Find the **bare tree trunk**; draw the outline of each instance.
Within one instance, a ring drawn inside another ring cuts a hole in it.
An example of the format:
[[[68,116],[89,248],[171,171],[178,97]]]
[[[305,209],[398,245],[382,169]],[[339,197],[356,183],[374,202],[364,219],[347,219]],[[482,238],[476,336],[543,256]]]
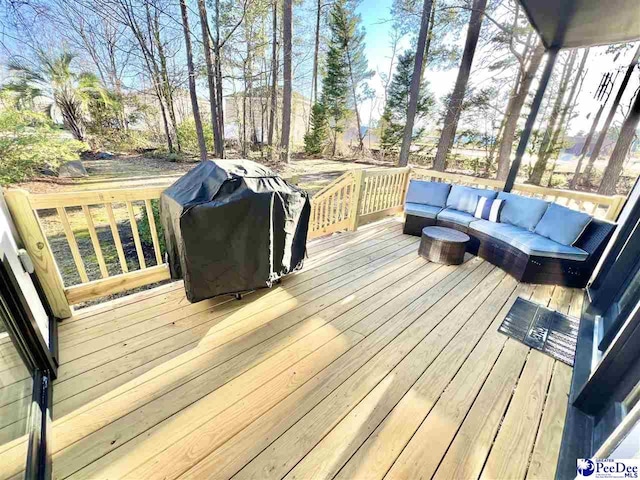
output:
[[[145,36],[134,14],[134,8],[130,1],[126,0],[118,0],[117,3],[124,23],[129,27],[137,41],[141,51],[144,62],[153,85],[154,91],[159,103],[161,115],[167,143],[168,151],[174,153],[173,143],[166,112],[159,70],[153,50],[153,42],[147,45]]]
[[[220,0],[215,0],[215,13],[216,33],[214,45],[214,66],[216,78],[215,82],[217,103],[219,107],[218,112],[219,130],[221,133],[221,137],[224,143],[224,103],[222,77],[222,65],[220,41]]]
[[[635,137],[636,132],[640,119],[640,90],[636,95],[631,109],[622,126],[619,136],[604,173],[598,192],[599,194],[608,195],[614,195],[616,192],[616,187],[631,145]]]
[[[434,160],[434,169],[441,171],[446,170],[446,160],[454,141],[458,123],[476,48],[477,46],[487,0],[474,0],[468,28],[464,51],[453,92],[451,96],[445,117],[443,128]]]
[[[247,143],[247,134],[246,130],[247,120],[247,87],[248,89],[247,80],[247,76],[246,61],[243,67],[244,85],[242,96],[242,126],[241,149],[241,154],[243,158],[246,158],[248,154]]]
[[[320,38],[321,16],[322,0],[317,0],[316,21],[315,36],[314,55],[312,79],[312,83],[310,101],[310,109],[313,105],[317,100],[318,68],[319,58]],[[309,118],[309,126],[311,119],[311,115]]]
[[[177,151],[181,152],[181,145],[177,134],[178,128],[173,98],[173,94],[168,72],[167,60],[164,49],[160,33],[159,14],[158,9],[154,13],[152,18],[149,8],[149,3],[145,3],[150,33],[155,40],[158,53],[158,57],[160,62],[160,74],[163,86],[162,88],[164,97],[167,105],[167,109],[175,136]]]
[[[581,79],[589,52],[589,48],[587,48],[582,58],[576,74],[570,91],[561,114],[550,144],[550,154],[555,153],[554,159],[548,181],[548,186],[552,188],[552,182],[557,159],[560,153],[556,149],[560,148],[558,144],[562,135],[562,142],[564,142],[564,135],[568,128],[570,122],[573,109],[575,106],[575,101],[574,101]],[[572,73],[569,70],[569,79]]]
[[[511,155],[517,126],[520,115],[528,94],[529,89],[539,67],[544,54],[544,45],[539,41],[530,59],[526,70],[519,83],[515,85],[514,93],[509,100],[505,116],[506,118],[498,155],[498,159],[497,178],[505,181],[508,175],[511,161]]]
[[[211,47],[208,17],[205,0],[198,0],[199,13],[202,32],[202,39],[206,66],[211,118],[211,126],[213,134],[214,144],[215,158],[224,158],[224,141],[219,127],[218,112],[219,108],[215,86],[215,74],[213,62],[211,55]]]
[[[620,102],[629,82],[631,76],[640,58],[640,45],[639,45],[627,69],[624,77],[614,100],[604,124],[600,132],[590,156],[589,161],[584,173],[584,178],[589,184],[594,164],[597,160],[607,135],[608,131],[618,109]]]
[[[421,18],[421,24],[419,32],[413,72],[411,80],[407,113],[407,119],[404,130],[398,165],[407,167],[413,134],[413,130],[418,100],[423,68],[426,39],[429,28],[429,23],[432,7],[432,0],[424,0]]]
[[[277,19],[277,0],[273,0],[272,25],[273,32],[272,35],[272,40],[271,79],[270,109],[269,116],[268,146],[274,146],[274,136],[275,122],[277,107],[277,85],[278,63],[278,42]]]
[[[188,81],[190,97],[192,108],[201,161],[207,161],[207,150],[200,114],[197,97],[194,67],[189,25],[188,14],[185,0],[180,0],[180,4],[183,28],[185,37],[185,46],[188,70]]]
[[[429,59],[430,47],[432,41],[433,35],[433,31],[435,20],[436,4],[436,0],[432,0],[432,4],[431,9],[429,25],[426,42],[423,63],[422,72],[426,71]]]
[[[552,137],[555,131],[562,108],[564,100],[564,96],[567,88],[573,66],[576,56],[576,50],[572,51],[568,60],[564,67],[557,94],[538,153],[538,158],[529,177],[528,182],[539,186],[546,169],[547,163],[553,147],[552,141]]]
[[[594,118],[588,133],[584,141],[584,144],[580,150],[580,158],[578,158],[578,163],[576,166],[576,170],[573,177],[569,183],[569,189],[574,191],[580,182],[580,177],[582,169],[582,163],[589,152],[589,148],[591,145],[591,141],[595,132],[603,112],[605,104],[603,103],[598,110]]]
[[[290,135],[292,100],[292,0],[284,0],[283,9],[283,103],[282,126],[280,148],[280,160],[288,164],[290,155]]]
[[[494,160],[495,154],[499,144],[499,140],[502,136],[506,121],[507,118],[505,114],[501,120],[501,121],[495,136],[495,140],[493,141],[489,150],[489,154],[487,160],[485,164],[485,175],[489,175]]]

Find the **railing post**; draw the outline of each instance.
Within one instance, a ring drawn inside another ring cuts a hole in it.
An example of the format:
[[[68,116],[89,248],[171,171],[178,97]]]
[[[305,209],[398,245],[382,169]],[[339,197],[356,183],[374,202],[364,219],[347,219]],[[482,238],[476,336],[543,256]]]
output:
[[[43,232],[39,221],[31,205],[29,193],[24,190],[14,189],[6,191],[4,196],[10,212],[24,246],[33,262],[37,276],[54,315],[59,318],[69,318],[72,313],[65,295],[63,282],[46,238]]]
[[[350,203],[349,212],[350,216],[349,223],[349,231],[354,231],[358,229],[358,224],[362,192],[362,187],[364,183],[364,179],[365,173],[363,169],[352,170],[354,177],[354,189],[350,199]]]
[[[627,196],[619,195],[615,195],[611,198],[614,200],[608,209],[605,218],[606,220],[615,221],[617,218],[623,206]]]
[[[401,197],[401,205],[404,206],[408,189],[408,187],[411,177],[412,171],[413,171],[411,167],[407,167],[407,170],[405,179],[403,187],[403,191]]]

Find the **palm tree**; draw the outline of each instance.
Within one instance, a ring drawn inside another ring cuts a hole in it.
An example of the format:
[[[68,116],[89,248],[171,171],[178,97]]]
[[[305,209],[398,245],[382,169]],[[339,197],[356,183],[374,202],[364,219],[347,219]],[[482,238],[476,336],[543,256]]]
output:
[[[17,59],[11,59],[8,64],[8,69],[14,78],[2,87],[2,89],[16,94],[16,100],[18,104],[32,103],[35,98],[40,97],[50,100],[47,110],[51,118],[56,108],[62,116],[64,124],[71,132],[76,139],[81,141],[85,141],[85,121],[88,115],[88,103],[92,98],[101,97],[106,103],[110,101],[106,91],[101,85],[96,75],[88,72],[75,72],[71,65],[75,57],[72,53],[64,52],[57,56],[49,56],[45,51],[38,51],[37,56],[37,64],[33,67],[27,65]]]

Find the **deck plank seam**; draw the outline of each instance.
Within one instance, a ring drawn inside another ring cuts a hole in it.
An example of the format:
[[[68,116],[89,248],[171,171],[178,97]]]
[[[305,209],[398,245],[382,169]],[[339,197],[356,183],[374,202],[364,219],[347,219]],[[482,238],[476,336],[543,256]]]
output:
[[[433,330],[435,328],[442,322],[447,315],[451,313],[463,300],[467,298],[476,287],[481,283],[483,279],[479,279],[477,284],[476,284],[467,292],[457,305],[452,306],[448,313],[447,314],[443,316],[443,318],[427,332],[427,334],[419,341],[400,359],[399,359],[397,363],[391,367],[390,371],[394,369],[402,360],[411,354],[417,347]],[[392,339],[378,352],[377,352],[375,356],[370,359],[367,363],[373,360],[373,358],[381,353],[390,343],[404,332],[412,325],[425,315],[430,310],[437,305],[438,302],[443,299],[446,295],[446,294],[445,294],[437,302],[424,312],[418,316],[417,317],[413,322],[400,332]],[[271,445],[276,442],[278,437],[279,438],[292,428],[295,424],[288,429],[275,439],[257,455],[251,460],[244,465],[248,465],[260,455]],[[340,386],[339,386],[334,390],[326,396],[324,398],[321,402],[325,399],[341,386],[347,381],[359,372],[365,365],[363,365],[345,380],[345,382],[342,382]],[[387,375],[384,375],[373,387],[367,394],[371,392],[376,386],[385,379]],[[356,404],[344,415],[336,422],[336,424],[346,416],[351,411],[358,405]],[[464,277],[462,280],[453,287],[452,288],[447,294],[455,288],[458,284],[467,279],[469,277]],[[495,268],[496,267],[492,267],[486,274],[485,279]],[[478,264],[478,266],[473,271],[475,272],[480,266],[484,264],[484,262],[482,262]],[[297,421],[296,424],[301,420],[309,413],[307,411],[307,414],[306,414]],[[470,272],[469,275],[471,274]],[[298,463],[297,461],[296,464]]]

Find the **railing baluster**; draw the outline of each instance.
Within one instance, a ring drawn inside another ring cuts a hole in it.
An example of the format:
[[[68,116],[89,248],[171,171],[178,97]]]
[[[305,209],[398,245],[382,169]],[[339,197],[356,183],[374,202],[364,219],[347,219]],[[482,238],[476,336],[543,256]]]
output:
[[[133,237],[136,250],[139,262],[140,270],[146,268],[146,263],[145,261],[139,233],[132,202],[128,200],[126,203]]]
[[[392,192],[390,196],[390,203],[389,207],[393,207],[397,205],[397,195],[400,179],[401,174],[395,174],[394,176],[393,187]]]
[[[373,192],[372,199],[371,207],[368,213],[372,213],[376,211],[377,204],[379,192],[379,176],[375,176],[373,177],[372,188],[372,194]]]
[[[323,225],[322,225],[325,229],[328,225],[328,207],[327,202],[328,204],[328,198],[326,198],[323,202]]]
[[[119,260],[121,268],[123,273],[128,273],[128,267],[126,259],[117,226],[117,224],[111,203],[106,203],[105,206],[107,213],[107,215],[115,245]]]
[[[57,207],[56,209],[61,222],[76,266],[81,280],[84,284],[89,281],[85,268],[73,231],[71,227],[64,207]]]
[[[162,265],[162,257],[161,253],[159,240],[152,206],[151,201],[147,199],[145,202],[145,206],[147,214],[148,221],[153,243],[157,265]]]
[[[102,278],[107,278],[109,275],[104,259],[98,236],[95,227],[91,214],[89,207],[87,205],[83,205],[82,208],[88,227],[89,233],[97,260],[100,270]]]
[[[362,198],[360,210],[357,214],[362,215],[366,213],[367,211],[367,207],[369,200],[369,183],[371,179],[366,177],[365,177],[363,181],[362,194]]]

